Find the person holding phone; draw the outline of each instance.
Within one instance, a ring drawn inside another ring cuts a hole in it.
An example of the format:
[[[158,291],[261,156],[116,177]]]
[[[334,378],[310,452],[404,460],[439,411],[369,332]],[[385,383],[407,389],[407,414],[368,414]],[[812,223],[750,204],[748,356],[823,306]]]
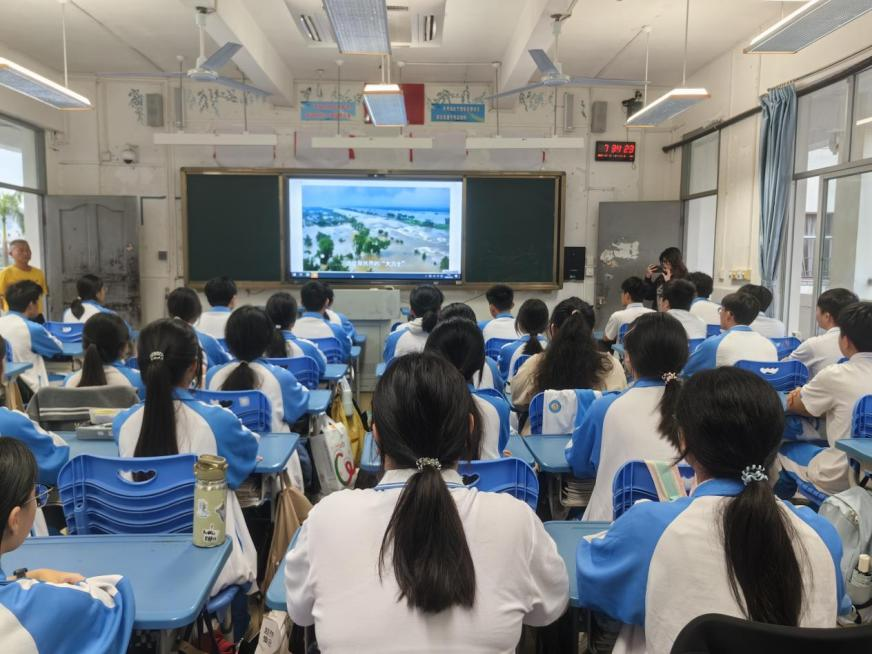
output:
[[[674,279],[684,279],[688,274],[688,270],[684,262],[681,250],[676,247],[668,247],[659,255],[659,264],[652,264],[648,266],[645,275],[643,293],[644,300],[651,301],[655,310],[658,306],[657,301],[661,293],[662,285]]]

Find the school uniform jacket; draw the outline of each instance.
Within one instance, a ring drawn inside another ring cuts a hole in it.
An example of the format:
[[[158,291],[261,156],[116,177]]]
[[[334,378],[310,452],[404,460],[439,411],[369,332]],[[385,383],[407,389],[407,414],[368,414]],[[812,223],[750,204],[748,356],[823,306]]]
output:
[[[523,336],[516,331],[515,324],[515,317],[509,312],[500,313],[492,319],[479,322],[479,326],[482,331],[485,343],[494,338],[498,339],[513,340]]]
[[[680,453],[659,433],[660,412],[658,407],[666,385],[660,380],[640,379],[618,395],[608,395],[594,401],[573,434],[566,452],[566,458],[575,476],[581,478],[595,477],[594,488],[583,519],[588,520],[613,520],[613,482],[615,473],[626,463],[632,460],[674,460]]]
[[[0,651],[12,654],[50,654],[75,651],[79,654],[106,654],[126,651],[132,631],[135,615],[135,603],[132,587],[126,578],[116,575],[107,575],[87,579],[76,584],[55,584],[26,579],[10,582],[0,581]],[[0,575],[4,581],[7,575],[0,571]]]
[[[317,346],[307,339],[297,337],[292,331],[286,330],[281,330],[286,343],[287,357],[294,358],[304,356],[310,357],[318,363],[319,375],[323,375],[326,370],[327,361],[325,356]]]
[[[350,356],[351,340],[340,325],[332,323],[321,314],[316,312],[305,312],[296,322],[292,330],[293,334],[302,339],[336,338],[341,346],[344,360],[347,362]]]
[[[499,369],[498,365],[492,358],[486,357],[484,366],[481,371],[481,374],[475,373],[472,381],[475,388],[480,390],[487,389],[492,389],[496,391],[501,395],[504,395],[505,381]]]
[[[505,379],[510,379],[513,375],[515,363],[519,357],[523,355],[524,348],[529,341],[530,335],[524,335],[515,341],[507,344],[502,347],[499,354],[499,367],[501,375]],[[547,346],[547,339],[540,336],[539,339],[540,344],[544,350]]]
[[[721,513],[728,502],[745,488],[739,480],[713,479],[700,484],[691,496],[670,502],[647,502],[634,505],[605,532],[582,539],[577,550],[577,573],[581,602],[586,607],[602,612],[625,624],[613,652],[646,652],[650,654],[668,654],[677,635],[686,624],[699,615],[714,613],[737,617],[746,617],[730,591],[723,542]],[[834,527],[806,507],[798,508],[779,500],[779,507],[795,530],[797,545],[801,545],[806,554],[798,557],[803,585],[803,605],[799,627],[834,628],[844,592],[840,567],[842,545]]]
[[[720,305],[706,298],[698,297],[693,300],[690,311],[694,315],[702,319],[708,325],[720,325]]]
[[[203,350],[208,368],[230,362],[233,358],[221,345],[216,338],[204,332],[195,329],[196,334],[202,350]]]
[[[254,471],[258,448],[258,436],[246,428],[232,412],[218,405],[206,404],[195,399],[187,390],[175,388],[173,392],[176,418],[178,453],[211,454],[224,457],[228,465],[226,479],[229,490],[235,490]],[[229,558],[212,589],[212,596],[229,585],[254,583],[257,569],[257,553],[248,531],[239,503],[234,492],[227,492],[226,535],[232,539],[233,547]],[[113,432],[121,457],[133,457],[138,442],[144,414],[144,403],[139,403],[119,414],[113,422]]]
[[[0,407],[0,437],[6,437],[13,438],[22,442],[30,449],[36,459],[39,483],[52,486],[56,485],[58,472],[69,459],[69,446],[59,435],[46,431],[22,412],[11,410],[5,407]]]
[[[429,333],[423,330],[422,325],[422,319],[418,318],[407,323],[399,328],[388,336],[385,342],[383,357],[384,362],[388,363],[394,358],[410,353],[421,352],[424,350]]]
[[[700,371],[725,366],[731,366],[740,360],[767,362],[778,360],[777,351],[774,344],[767,338],[752,330],[749,326],[738,325],[725,332],[707,339],[691,354],[682,374],[686,377]]]
[[[670,309],[667,313],[678,320],[684,328],[687,335],[688,339],[705,339],[707,335],[707,325],[702,319],[697,316],[693,315],[690,311],[678,309]]]
[[[460,515],[476,574],[476,597],[472,609],[454,607],[434,616],[411,609],[400,599],[389,555],[385,560],[384,574],[379,578],[378,563],[384,532],[405,483],[416,470],[388,470],[375,489],[338,491],[320,500],[303,525],[294,548],[286,555],[285,584],[288,612],[296,625],[315,625],[322,654],[353,652],[360,654],[405,654],[411,652],[434,652],[462,654],[513,654],[521,635],[521,625],[546,626],[564,613],[568,597],[568,575],[555,545],[532,510],[517,499],[504,494],[483,492],[463,487],[460,475],[453,469],[441,472]],[[353,534],[353,547],[349,547],[349,534]]]
[[[761,312],[750,326],[753,330],[768,338],[783,338],[787,336],[787,330],[783,322],[777,319],[769,317]]]
[[[476,405],[482,420],[481,429],[481,438],[480,459],[499,459],[508,442],[510,431],[510,419],[511,409],[509,404],[499,393],[492,390],[479,390],[470,385],[470,390],[473,400]]]
[[[325,314],[328,320],[333,324],[340,325],[346,334],[353,342],[357,339],[358,335],[354,326],[350,320],[344,314],[334,311],[331,309],[326,309]]]
[[[620,329],[623,325],[632,323],[638,316],[654,311],[646,307],[640,302],[632,302],[623,309],[615,312],[610,316],[604,329],[603,336],[604,340],[609,341],[617,341],[620,333]]]
[[[53,357],[63,354],[61,343],[41,325],[26,318],[20,312],[10,311],[4,316],[0,317],[0,334],[7,342],[7,347],[11,347],[13,361],[33,363],[33,367],[21,373],[20,377],[33,392],[49,384],[48,375],[43,357]]]
[[[145,390],[140,371],[129,368],[120,361],[112,364],[103,366],[104,373],[107,381],[106,386],[130,386],[134,388],[142,399],[144,396]],[[83,372],[80,370],[66,376],[63,382],[63,386],[73,388],[78,387]]]
[[[833,327],[823,334],[809,338],[786,358],[802,362],[809,369],[810,379],[815,377],[819,372],[828,366],[839,362],[843,357],[839,344],[841,332],[839,327]]]
[[[67,308],[64,312],[63,317],[63,323],[84,323],[91,317],[99,313],[103,313],[116,314],[116,312],[108,308],[93,300],[86,300],[81,302],[83,311],[81,317],[76,317],[73,313],[71,308]]]
[[[233,310],[226,306],[214,306],[201,314],[199,319],[194,324],[195,330],[202,332],[216,339],[224,339],[226,324]]]

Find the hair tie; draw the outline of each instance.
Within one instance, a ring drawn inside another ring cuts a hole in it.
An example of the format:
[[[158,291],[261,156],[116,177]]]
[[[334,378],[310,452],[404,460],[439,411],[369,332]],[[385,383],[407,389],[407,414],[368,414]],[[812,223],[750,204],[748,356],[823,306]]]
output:
[[[162,351],[154,351],[149,354],[149,361],[154,362],[158,361],[162,361],[166,358]]]
[[[674,372],[666,372],[660,377],[667,385],[672,382],[677,380],[680,376]]]
[[[422,471],[426,467],[431,467],[437,470],[441,470],[441,464],[439,460],[435,458],[423,457],[416,460],[416,466],[418,471]]]
[[[768,478],[762,465],[749,465],[742,470],[741,479],[744,485],[747,486],[752,482],[768,481]]]

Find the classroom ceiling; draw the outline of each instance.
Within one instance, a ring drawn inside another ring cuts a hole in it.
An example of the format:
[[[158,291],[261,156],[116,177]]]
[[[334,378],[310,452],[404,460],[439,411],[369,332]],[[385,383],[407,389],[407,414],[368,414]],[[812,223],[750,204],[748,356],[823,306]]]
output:
[[[292,9],[307,0],[68,0],[66,11],[69,65],[70,73],[178,71],[177,54],[185,57],[185,68],[192,67],[198,48],[193,6],[218,4],[218,11],[253,57],[248,66],[272,61],[268,75],[307,79],[336,77],[335,59],[343,58],[342,79],[377,79],[379,57],[339,54],[334,46],[312,47],[293,22]],[[442,43],[435,47],[394,47],[393,61],[433,62],[433,66],[405,66],[402,81],[492,81],[495,73],[490,66],[443,66],[448,62],[503,62],[503,84],[523,85],[536,73],[525,50],[540,46],[553,52],[549,14],[566,10],[571,0],[444,0],[444,25],[438,25]],[[644,24],[651,27],[650,81],[657,85],[671,85],[680,81],[684,46],[684,0],[577,0],[572,16],[564,23],[560,43],[560,58],[567,74],[641,79],[644,69],[645,35],[630,43]],[[796,7],[796,3],[767,0],[691,0],[688,66],[689,74]],[[54,69],[62,71],[61,8],[58,0],[1,0],[0,43]],[[434,5],[434,0],[390,0],[390,5],[408,5],[410,10]],[[239,72],[232,63],[223,72],[239,78]],[[212,38],[206,38],[207,54],[218,46]],[[210,29],[215,36],[227,33]]]

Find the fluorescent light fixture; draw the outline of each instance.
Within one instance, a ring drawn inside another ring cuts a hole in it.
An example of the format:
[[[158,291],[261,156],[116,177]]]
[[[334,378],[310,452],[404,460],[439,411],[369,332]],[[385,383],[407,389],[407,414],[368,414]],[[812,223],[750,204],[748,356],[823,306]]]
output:
[[[324,149],[335,148],[376,149],[433,149],[433,139],[428,137],[363,137],[341,136],[330,136],[328,137],[312,137],[312,148]]]
[[[239,134],[227,133],[189,133],[183,132],[163,133],[159,132],[154,134],[154,145],[161,145],[219,146],[277,146],[277,138],[276,134],[259,134],[243,133]]]
[[[864,125],[872,124],[872,116],[870,116],[859,120],[855,123],[857,127],[866,126]]]
[[[404,97],[401,88],[396,84],[379,83],[381,84],[368,84],[364,85],[363,97],[368,113],[374,125],[381,126],[403,126],[407,124],[407,120]]]
[[[70,110],[83,109],[90,109],[92,106],[89,100],[65,87],[7,59],[0,57],[0,85],[1,85],[58,109]]]
[[[466,137],[466,149],[475,150],[522,149],[544,150],[549,149],[584,149],[585,139],[581,137],[510,137],[494,136],[492,137]]]
[[[699,102],[710,98],[710,94],[703,88],[677,88],[670,91],[641,109],[630,117],[624,125],[628,126],[645,127],[655,126],[678,115]]]
[[[386,0],[323,0],[323,4],[335,36],[339,51],[348,54],[390,54],[391,50],[388,23]]]
[[[868,0],[811,0],[754,38],[748,47],[744,48],[744,53],[795,53],[852,21],[872,10],[872,3]]]

